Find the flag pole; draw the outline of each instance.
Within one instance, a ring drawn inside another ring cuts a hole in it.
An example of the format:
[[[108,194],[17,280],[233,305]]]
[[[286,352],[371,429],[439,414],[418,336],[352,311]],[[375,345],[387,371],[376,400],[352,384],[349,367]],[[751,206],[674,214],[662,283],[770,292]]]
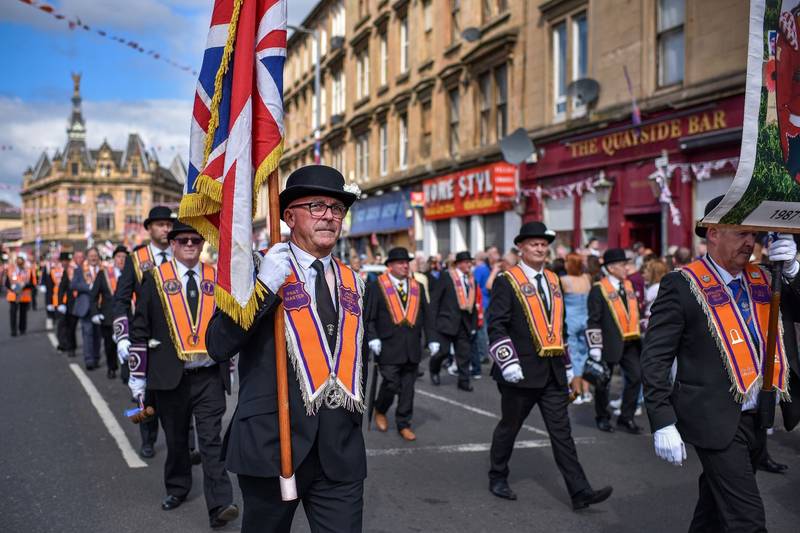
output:
[[[281,496],[283,501],[291,501],[297,499],[297,490],[292,461],[291,424],[288,393],[287,360],[285,329],[285,322],[283,305],[279,303],[274,316],[274,329],[278,407],[281,470],[280,479]],[[270,247],[281,241],[280,231],[279,180],[276,172],[268,181],[268,188]]]

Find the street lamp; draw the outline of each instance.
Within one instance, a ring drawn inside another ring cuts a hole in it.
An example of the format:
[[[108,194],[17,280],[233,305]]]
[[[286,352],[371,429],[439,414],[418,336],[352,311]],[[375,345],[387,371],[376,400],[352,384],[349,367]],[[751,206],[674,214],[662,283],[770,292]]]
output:
[[[316,57],[314,79],[315,103],[315,118],[316,126],[314,132],[315,143],[314,150],[314,158],[315,164],[320,164],[321,160],[321,65],[322,56],[321,51],[321,42],[319,30],[307,28],[302,26],[288,25],[286,27],[300,33],[311,35],[314,41],[314,45],[316,50]]]
[[[601,169],[598,179],[593,183],[598,203],[602,206],[609,204],[610,195],[613,185],[613,181],[607,179],[605,172]]]

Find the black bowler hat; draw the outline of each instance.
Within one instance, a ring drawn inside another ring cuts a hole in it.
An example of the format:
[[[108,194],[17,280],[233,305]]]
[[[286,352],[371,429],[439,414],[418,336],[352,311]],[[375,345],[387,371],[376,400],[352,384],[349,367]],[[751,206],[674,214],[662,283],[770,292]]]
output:
[[[517,245],[522,241],[531,238],[539,238],[544,239],[551,243],[555,240],[555,232],[547,229],[546,225],[540,221],[533,221],[522,225],[520,232],[514,240],[514,244]]]
[[[285,188],[279,195],[281,218],[287,208],[294,200],[307,196],[320,195],[333,197],[340,200],[349,208],[359,196],[355,193],[345,190],[345,179],[339,171],[331,167],[323,165],[309,165],[296,170],[288,177]]]
[[[627,258],[624,250],[620,248],[610,248],[604,252],[603,257],[603,266],[607,266],[613,263],[620,262],[627,262],[629,258]]]
[[[150,223],[157,221],[164,220],[171,221],[175,221],[176,217],[168,207],[159,205],[152,208],[149,213],[148,217],[143,224],[145,229],[147,229]]]
[[[710,213],[713,209],[717,207],[724,197],[724,194],[714,198],[707,203],[704,209],[704,217]],[[706,237],[708,228],[699,226],[696,222],[695,229],[695,234],[699,237],[705,239]],[[697,222],[700,223],[699,219]]]
[[[407,249],[403,247],[395,247],[390,250],[384,264],[387,265],[393,261],[409,261],[414,258],[411,257]]]
[[[72,254],[69,252],[60,252],[59,257],[59,261],[70,261],[72,258]]]
[[[472,261],[473,259],[469,251],[461,251],[463,252],[458,252],[455,257],[454,263],[458,263],[462,261]]]
[[[112,258],[117,255],[115,254],[121,253],[125,253],[126,255],[129,253],[127,248],[123,245],[117,245],[114,250],[112,254]]]
[[[167,237],[169,241],[174,240],[178,234],[185,233],[190,233],[199,234],[199,232],[193,227],[180,221],[176,221],[173,226],[172,230],[169,232]]]

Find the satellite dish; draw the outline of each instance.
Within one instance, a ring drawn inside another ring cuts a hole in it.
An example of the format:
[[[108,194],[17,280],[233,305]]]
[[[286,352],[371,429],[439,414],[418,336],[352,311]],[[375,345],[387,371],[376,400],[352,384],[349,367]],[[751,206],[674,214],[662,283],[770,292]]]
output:
[[[469,42],[473,42],[479,40],[481,37],[481,29],[474,27],[468,27],[461,34],[463,39]]]
[[[534,152],[534,146],[525,129],[519,128],[513,132],[500,140],[500,147],[504,158],[507,162],[515,165],[519,164],[529,158]]]
[[[573,81],[567,86],[567,94],[572,100],[575,106],[590,106],[597,101],[599,95],[600,85],[596,80],[589,78],[584,78]]]

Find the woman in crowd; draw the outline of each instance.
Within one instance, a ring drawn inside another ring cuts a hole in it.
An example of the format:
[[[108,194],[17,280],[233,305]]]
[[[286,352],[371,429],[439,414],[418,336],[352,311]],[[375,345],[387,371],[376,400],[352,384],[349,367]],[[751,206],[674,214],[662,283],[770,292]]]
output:
[[[574,403],[579,404],[592,401],[592,396],[589,390],[589,383],[582,380],[583,367],[588,355],[588,347],[586,342],[585,333],[588,318],[587,303],[588,294],[592,285],[592,281],[589,275],[585,273],[582,256],[571,252],[566,258],[565,268],[567,273],[561,277],[566,311],[567,341],[575,378],[580,385],[581,394]]]
[[[644,310],[642,314],[641,327],[643,332],[645,331],[648,323],[651,312],[651,307],[657,296],[661,280],[667,273],[668,269],[665,261],[658,259],[654,259],[646,262],[644,267],[644,271],[643,275],[645,280],[646,286],[643,306]]]

